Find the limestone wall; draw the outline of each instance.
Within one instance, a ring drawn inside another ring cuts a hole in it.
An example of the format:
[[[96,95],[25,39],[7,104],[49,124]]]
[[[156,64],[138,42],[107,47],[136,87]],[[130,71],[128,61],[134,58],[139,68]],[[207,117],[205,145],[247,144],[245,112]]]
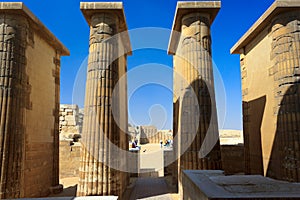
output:
[[[78,142],[71,146],[69,141],[60,141],[59,152],[59,177],[60,179],[64,178],[73,177],[78,177],[79,179],[79,174],[80,156],[80,152],[81,144]]]
[[[44,196],[49,194],[49,189],[52,185],[53,179],[55,178],[53,172],[55,155],[54,134],[59,134],[54,130],[55,120],[55,113],[57,101],[55,87],[55,78],[53,72],[56,68],[56,66],[53,62],[53,58],[56,57],[56,53],[54,49],[45,42],[41,37],[34,33],[34,47],[29,46],[26,51],[28,80],[31,87],[31,92],[30,96],[31,108],[26,110],[26,121],[25,125],[26,129],[25,140],[25,150],[24,181],[24,196],[29,197],[37,197]]]
[[[281,10],[281,14],[272,15],[268,16],[276,6],[272,6],[268,12],[266,12],[250,31],[255,33],[254,39],[249,40],[240,51],[240,58],[242,85],[243,103],[243,117],[245,148],[246,173],[251,174],[259,174],[282,180],[295,181],[300,181],[300,161],[299,147],[300,143],[299,139],[300,133],[298,126],[300,122],[299,97],[299,76],[300,72],[299,67],[300,60],[299,55],[300,44],[299,25],[299,11],[294,11],[291,7],[291,11]]]
[[[226,174],[244,174],[245,170],[244,150],[244,146],[243,144],[240,144],[236,145],[221,145],[222,165],[223,169]]]
[[[244,174],[245,172],[244,146],[243,135],[243,131],[239,130],[219,130],[220,136],[221,151],[222,165],[223,169],[226,174]]]
[[[159,144],[161,140],[162,140],[164,144],[166,140],[173,140],[173,134],[171,130],[156,130],[158,129],[154,126],[140,126],[138,127],[140,140],[141,144],[151,143],[155,144]]]
[[[269,28],[265,28],[258,36],[257,39],[247,46],[245,54],[241,56],[242,89],[243,99],[243,116],[244,132],[246,156],[246,172],[252,174],[259,174],[263,175],[265,170],[264,171],[263,162],[267,168],[270,153],[274,139],[276,128],[276,117],[273,110],[275,106],[274,97],[274,77],[269,76],[268,68],[272,66],[270,58],[271,45],[272,39],[269,32]],[[264,138],[267,137],[264,143],[261,143],[262,138]],[[264,149],[265,156],[262,155],[262,149]],[[261,87],[261,83],[264,83],[264,87]],[[268,123],[262,123],[263,119]],[[267,132],[267,135],[263,134]]]
[[[158,131],[157,133],[153,135],[149,135],[147,138],[149,143],[159,144],[160,142],[160,140],[162,140],[164,144],[166,141],[167,140],[173,140],[173,135],[172,131]]]
[[[68,139],[72,139],[75,134],[80,134],[82,129],[83,114],[79,111],[79,109],[77,105],[63,104],[60,105],[59,119],[60,139],[61,140]]]

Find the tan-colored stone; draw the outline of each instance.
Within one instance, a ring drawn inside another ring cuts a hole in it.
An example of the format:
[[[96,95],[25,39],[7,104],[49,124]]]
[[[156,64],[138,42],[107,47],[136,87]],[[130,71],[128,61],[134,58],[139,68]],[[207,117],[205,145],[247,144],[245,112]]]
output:
[[[299,31],[300,15],[300,1],[276,0],[270,7],[232,48],[230,52],[240,54],[243,101],[243,114],[246,173],[251,174],[259,174],[282,180],[295,181],[300,182],[300,156],[299,152],[300,140],[300,130],[297,128],[300,123],[299,96],[300,92],[299,81],[299,67],[300,59],[299,55],[300,39]]]
[[[221,160],[216,109],[214,89],[211,50],[211,45],[210,26],[217,13],[220,8],[220,1],[217,2],[178,2],[169,45],[168,52],[174,55],[174,88],[175,94],[173,100],[174,125],[173,129],[174,133],[174,148],[175,155],[178,159],[178,173],[179,193],[182,193],[182,187],[181,174],[183,169],[221,169]],[[215,138],[216,144],[213,142],[212,151],[202,158],[199,157],[201,147],[203,144],[204,138],[208,135]]]
[[[100,195],[114,195],[121,196],[125,189],[128,183],[129,177],[127,173],[112,168],[108,163],[120,163],[119,158],[113,155],[114,152],[111,143],[120,149],[128,150],[128,138],[120,129],[115,122],[126,123],[123,127],[127,129],[127,105],[125,100],[127,99],[126,88],[126,83],[123,84],[119,90],[118,95],[119,100],[117,110],[118,114],[122,117],[119,119],[114,119],[111,110],[113,106],[111,103],[113,90],[117,82],[126,72],[126,56],[131,53],[131,49],[127,32],[119,38],[113,37],[122,31],[127,31],[124,12],[122,3],[118,2],[114,3],[108,2],[86,2],[79,5],[90,27],[89,61],[87,79],[85,101],[85,115],[83,123],[81,159],[79,181],[77,192],[77,196]]]
[[[0,169],[0,198],[8,199],[26,197],[39,197],[48,195],[50,187],[58,185],[58,163],[59,99],[60,57],[63,55],[69,55],[69,51],[57,39],[28,9],[23,3],[17,3],[2,2],[0,5],[0,23],[1,46],[0,55],[1,61],[0,82],[1,86],[0,91],[0,108],[1,112],[0,121],[0,148],[1,152]],[[41,95],[44,99],[41,102]]]
[[[281,181],[279,181],[258,175],[242,175],[224,176],[223,172],[218,170],[185,170],[183,173],[183,181],[184,185],[183,194],[180,199],[186,200],[191,199],[205,199],[203,200],[214,199],[222,200],[231,199],[251,199],[255,200],[268,199],[300,199],[300,184],[296,183],[292,183]]]

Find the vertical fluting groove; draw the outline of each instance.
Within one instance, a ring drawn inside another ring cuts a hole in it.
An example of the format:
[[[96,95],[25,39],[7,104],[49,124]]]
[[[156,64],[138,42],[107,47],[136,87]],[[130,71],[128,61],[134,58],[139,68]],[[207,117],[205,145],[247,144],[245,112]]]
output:
[[[221,165],[220,150],[219,141],[212,150],[205,158],[199,158],[199,151],[206,135],[210,125],[213,132],[218,132],[217,117],[216,119],[215,97],[214,90],[211,51],[209,15],[198,13],[191,13],[182,17],[182,33],[179,46],[175,55],[182,57],[183,63],[179,66],[182,70],[181,74],[186,79],[189,84],[188,88],[180,88],[187,90],[182,101],[183,106],[180,115],[182,115],[176,127],[181,124],[179,152],[184,154],[179,159],[179,174],[181,169],[220,169]],[[186,152],[183,152],[184,142],[189,140],[194,139]],[[195,116],[195,107],[198,102],[199,108],[199,121],[196,121]],[[196,124],[199,125],[196,135],[194,136],[188,131],[195,130]],[[193,91],[196,95],[198,99],[194,100],[190,96]]]
[[[1,91],[0,102],[0,153],[1,151],[0,160],[1,165],[0,168],[1,175],[0,176],[0,198],[19,198],[21,194],[20,190],[22,179],[21,175],[22,165],[24,138],[25,133],[24,122],[25,103],[28,98],[25,56],[25,52],[27,44],[26,40],[29,24],[23,17],[7,14],[3,14],[2,17],[4,19],[0,27],[0,39],[2,44],[0,54],[1,63],[0,76],[0,87]]]
[[[83,127],[86,139],[83,139],[83,149],[79,187],[77,194],[78,196],[97,195],[115,195],[119,196],[125,189],[121,183],[124,178],[120,172],[112,168],[110,164],[118,164],[115,159],[113,150],[116,146],[120,148],[124,148],[119,141],[121,132],[113,118],[112,111],[112,95],[114,87],[119,78],[119,74],[115,71],[120,67],[117,61],[116,53],[118,49],[118,44],[114,36],[118,31],[119,22],[118,17],[113,14],[105,13],[98,13],[91,16],[89,60],[87,82],[86,90],[85,109],[89,109],[94,114],[88,114],[88,120],[84,121]]]
[[[54,60],[59,62],[55,62],[55,66],[53,74],[55,85],[55,99],[53,117],[54,115],[54,121],[53,140],[53,157],[52,182],[52,186],[58,186],[59,184],[59,119],[60,99],[60,56],[57,51]]]
[[[273,61],[274,79],[274,97],[276,104],[275,106],[278,106],[277,119],[277,128],[273,148],[278,154],[271,157],[271,163],[273,162],[282,163],[280,167],[271,165],[268,170],[268,176],[279,179],[289,181],[298,182],[300,181],[299,172],[300,158],[299,151],[300,139],[299,141],[300,133],[299,126],[300,122],[299,115],[300,111],[299,106],[300,102],[299,97],[299,67],[300,60],[299,53],[300,42],[299,35],[300,30],[299,21],[299,12],[293,11],[290,12],[283,13],[275,17],[272,23],[272,27],[271,34],[272,34],[271,57]]]

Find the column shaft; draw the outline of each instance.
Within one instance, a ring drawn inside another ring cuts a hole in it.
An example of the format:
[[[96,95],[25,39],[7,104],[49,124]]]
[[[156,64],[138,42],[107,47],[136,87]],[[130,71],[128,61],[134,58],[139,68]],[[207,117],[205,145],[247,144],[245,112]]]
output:
[[[211,43],[210,34],[209,15],[197,13],[193,13],[187,15],[182,18],[182,33],[178,51],[176,55],[180,57],[182,61],[183,75],[189,85],[180,89],[185,90],[181,107],[181,119],[179,123],[181,123],[180,150],[182,155],[179,164],[181,169],[221,169],[221,163],[219,141],[215,146],[212,152],[208,154],[205,158],[199,158],[199,152],[210,125],[213,132],[218,133],[217,118],[214,89],[211,53]],[[192,141],[192,143],[186,151],[186,141]],[[191,97],[193,91],[197,97],[197,99]],[[192,135],[194,131],[197,131],[196,135]],[[199,116],[199,123],[197,119],[195,116]]]
[[[21,196],[21,185],[22,181],[21,178],[23,155],[25,131],[24,124],[24,110],[26,99],[26,87],[27,83],[25,50],[27,45],[26,38],[29,24],[23,17],[15,15],[2,14],[0,18],[1,19],[0,28],[0,58],[1,62],[0,75],[0,171],[0,198],[17,198]]]
[[[277,114],[277,128],[273,148],[274,155],[271,157],[268,175],[277,179],[300,182],[300,146],[300,132],[299,128],[300,120],[300,89],[299,85],[300,65],[300,17],[299,12],[295,11],[291,12],[283,13],[274,18],[272,25],[272,49],[271,56],[274,64],[273,67],[275,83],[274,87],[275,89],[275,114]]]
[[[115,85],[119,79],[118,60],[114,60],[118,54],[118,44],[115,38],[113,38],[114,34],[119,33],[117,28],[119,24],[117,15],[107,13],[101,13],[91,16],[91,26],[89,56],[85,104],[85,116],[83,126],[83,148],[81,157],[80,176],[80,180],[77,194],[80,196],[95,195],[121,195],[123,191],[123,183],[121,179],[125,178],[122,173],[106,165],[114,161],[114,156],[112,156],[112,145],[120,146],[120,130],[114,120],[112,113],[112,93]],[[123,145],[119,148],[125,148]]]

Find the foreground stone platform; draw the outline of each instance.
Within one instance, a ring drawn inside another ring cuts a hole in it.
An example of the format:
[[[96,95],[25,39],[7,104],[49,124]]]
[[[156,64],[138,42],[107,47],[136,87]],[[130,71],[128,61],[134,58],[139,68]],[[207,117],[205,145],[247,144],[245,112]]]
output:
[[[223,171],[217,170],[185,170],[183,173],[183,197],[180,199],[219,199],[217,200],[226,199],[295,199],[300,199],[300,183],[291,183],[283,181],[279,181],[269,178],[258,175],[242,175],[224,176]]]
[[[45,198],[31,198],[21,199],[24,200],[28,200],[32,199],[41,200],[52,200],[56,199],[63,200],[116,200],[119,198],[116,196],[91,196],[89,197],[61,197]]]

